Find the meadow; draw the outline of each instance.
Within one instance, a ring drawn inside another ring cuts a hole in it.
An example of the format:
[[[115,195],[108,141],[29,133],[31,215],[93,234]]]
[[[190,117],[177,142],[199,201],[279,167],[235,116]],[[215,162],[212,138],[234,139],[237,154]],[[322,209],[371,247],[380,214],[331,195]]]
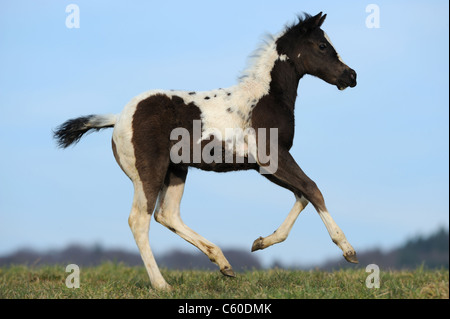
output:
[[[194,270],[188,271],[162,270],[163,275],[172,286],[174,290],[166,292],[152,290],[144,267],[132,267],[114,263],[105,263],[94,267],[80,267],[80,288],[67,288],[65,279],[71,274],[66,272],[65,266],[13,266],[0,268],[0,299],[84,299],[88,298],[101,299],[139,299],[143,298],[158,299],[355,299],[449,299],[449,269],[435,270],[427,270],[422,267],[415,270],[403,271],[380,271],[380,288],[366,288],[366,279],[369,274],[363,269],[351,269],[328,272],[317,270],[306,271],[274,269],[249,271],[237,274],[237,278],[226,278],[218,272]]]

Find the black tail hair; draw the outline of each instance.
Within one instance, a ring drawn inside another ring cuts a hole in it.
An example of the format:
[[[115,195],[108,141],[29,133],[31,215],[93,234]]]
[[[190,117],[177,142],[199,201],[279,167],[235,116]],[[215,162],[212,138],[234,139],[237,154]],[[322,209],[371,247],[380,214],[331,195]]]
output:
[[[115,121],[96,115],[90,115],[68,120],[56,128],[53,132],[53,136],[56,140],[58,147],[62,148],[66,148],[69,146],[78,142],[84,134],[92,130],[94,131],[98,131],[104,128],[113,127],[115,123]]]

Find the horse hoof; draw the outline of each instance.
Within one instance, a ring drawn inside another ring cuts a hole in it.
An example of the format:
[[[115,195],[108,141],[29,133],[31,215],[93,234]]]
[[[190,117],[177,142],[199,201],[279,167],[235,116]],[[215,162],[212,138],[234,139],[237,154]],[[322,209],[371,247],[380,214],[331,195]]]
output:
[[[259,237],[259,238],[255,240],[252,246],[252,247],[251,251],[253,252],[259,250],[264,249],[263,242],[263,237]]]
[[[164,291],[168,292],[173,291],[173,287],[170,285],[166,283],[163,284],[158,286],[152,287],[156,290],[160,291]]]
[[[234,272],[231,267],[227,267],[225,268],[220,270],[223,275],[229,277],[236,277],[235,273]]]
[[[356,252],[349,252],[351,253],[344,254],[344,258],[349,262],[351,263],[358,264],[359,262],[356,256]]]

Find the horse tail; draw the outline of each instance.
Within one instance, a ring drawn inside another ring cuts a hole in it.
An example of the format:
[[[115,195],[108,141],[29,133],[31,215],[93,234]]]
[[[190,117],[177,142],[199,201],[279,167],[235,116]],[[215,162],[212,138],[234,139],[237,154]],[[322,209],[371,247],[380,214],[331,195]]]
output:
[[[92,130],[98,131],[104,128],[114,127],[117,121],[117,115],[112,114],[108,115],[90,115],[76,118],[68,120],[56,128],[53,132],[53,136],[56,140],[58,147],[62,148],[66,148],[69,146],[78,142],[84,134]]]

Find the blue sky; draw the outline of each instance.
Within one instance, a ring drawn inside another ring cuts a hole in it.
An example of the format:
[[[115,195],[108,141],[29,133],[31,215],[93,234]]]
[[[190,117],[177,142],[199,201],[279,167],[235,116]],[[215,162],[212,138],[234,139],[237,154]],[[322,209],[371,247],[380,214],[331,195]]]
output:
[[[312,1],[306,2],[279,0],[273,1],[130,1],[0,1],[0,255],[22,247],[41,249],[59,248],[74,242],[137,250],[127,223],[132,197],[132,184],[116,164],[111,151],[111,129],[87,136],[74,148],[59,150],[52,139],[52,129],[69,118],[90,114],[119,113],[132,97],[150,89],[208,90],[233,85],[265,33],[276,33],[303,11],[313,14],[322,11],[328,15],[323,27],[346,63],[358,72],[358,87],[341,92],[317,78],[306,76],[300,82],[296,107],[296,133],[292,153],[302,168],[318,185],[324,195],[329,211],[357,251],[375,247],[387,249],[416,234],[427,234],[442,226],[449,227],[449,73],[449,22],[447,1]],[[253,172],[218,174],[193,170],[189,173],[182,203],[182,217],[186,224],[222,248],[249,248],[257,237],[270,235],[286,217],[294,202],[294,195]],[[309,264],[341,256],[341,252],[331,241],[325,227],[311,205],[300,216],[285,242],[255,253],[266,265],[277,259],[288,264]],[[156,256],[176,247],[193,252],[195,248],[153,220],[149,239]],[[65,8],[72,2],[80,7],[80,29],[67,29]],[[380,28],[367,28],[365,22],[368,14],[365,9],[372,2],[380,7]]]

